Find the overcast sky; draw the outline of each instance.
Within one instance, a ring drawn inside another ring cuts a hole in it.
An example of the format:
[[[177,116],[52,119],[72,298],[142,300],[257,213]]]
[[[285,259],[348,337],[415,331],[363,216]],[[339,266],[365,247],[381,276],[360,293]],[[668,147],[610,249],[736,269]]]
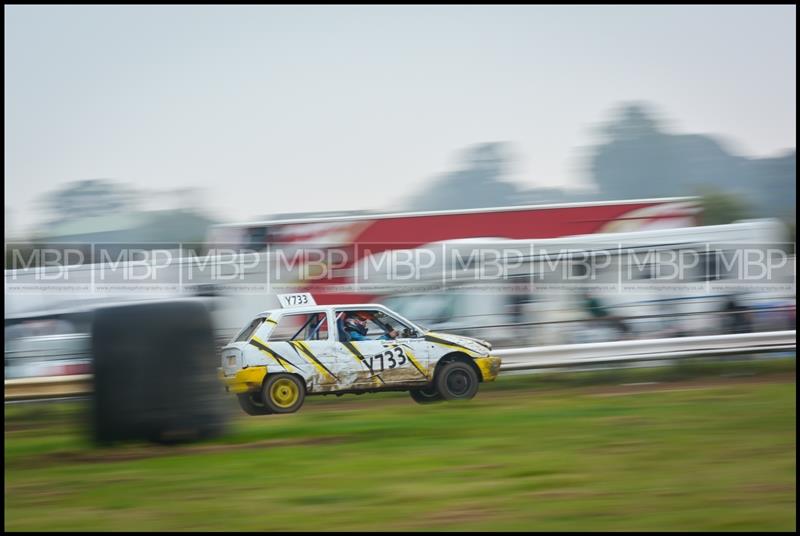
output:
[[[201,187],[207,190],[205,201],[217,217],[238,221],[269,213],[345,209],[394,209],[435,176],[454,167],[456,153],[469,144],[488,141],[511,141],[517,158],[511,180],[529,186],[578,187],[586,183],[581,148],[596,142],[593,126],[606,119],[622,100],[653,101],[675,132],[720,133],[730,149],[745,156],[771,156],[796,145],[796,6],[621,6],[617,7],[477,6],[100,6],[5,6],[5,194],[13,228],[36,222],[35,197],[73,180],[110,177],[149,189]]]

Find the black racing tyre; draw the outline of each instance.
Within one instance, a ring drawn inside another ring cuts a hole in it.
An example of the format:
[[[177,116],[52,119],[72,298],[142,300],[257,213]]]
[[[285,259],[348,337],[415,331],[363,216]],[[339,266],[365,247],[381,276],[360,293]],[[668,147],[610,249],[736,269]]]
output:
[[[264,404],[260,393],[242,393],[237,395],[239,404],[243,411],[249,415],[263,415],[270,414],[273,412],[268,408]]]
[[[443,400],[443,398],[434,385],[423,388],[409,390],[409,394],[414,401],[420,404],[429,404],[439,402]]]
[[[272,375],[268,375],[267,379],[262,388],[262,396],[265,406],[273,413],[279,414],[292,413],[296,411],[302,406],[305,396],[305,385],[298,377],[291,374],[281,373]]]
[[[479,383],[478,377],[475,371],[469,364],[458,361],[454,361],[443,365],[436,375],[435,384],[438,392],[444,400],[468,400],[473,398],[478,391]]]

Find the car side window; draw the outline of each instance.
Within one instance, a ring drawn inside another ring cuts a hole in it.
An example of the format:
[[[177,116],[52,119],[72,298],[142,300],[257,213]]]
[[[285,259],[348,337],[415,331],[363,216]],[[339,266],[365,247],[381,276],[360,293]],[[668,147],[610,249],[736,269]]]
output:
[[[390,326],[398,333],[398,337],[401,338],[416,336],[418,335],[415,329],[393,316],[382,312],[381,313],[380,319],[385,325]]]
[[[344,320],[349,316],[354,315],[362,318],[365,322],[366,333],[362,336],[368,340],[377,340],[383,338],[392,338],[389,334],[393,331],[397,332],[399,336],[412,331],[406,324],[380,310],[368,310],[346,311],[336,311],[338,338],[339,341],[345,341],[353,339],[348,333],[349,329]]]
[[[247,342],[250,338],[262,324],[266,319],[263,317],[258,317],[252,321],[249,325],[240,332],[235,339],[234,342]]]
[[[375,339],[385,334],[386,330],[374,320],[374,317],[367,320],[367,337],[371,339]]]
[[[293,341],[319,341],[328,339],[328,326],[327,315],[324,311],[304,314],[290,314],[282,316],[268,338],[270,342]]]

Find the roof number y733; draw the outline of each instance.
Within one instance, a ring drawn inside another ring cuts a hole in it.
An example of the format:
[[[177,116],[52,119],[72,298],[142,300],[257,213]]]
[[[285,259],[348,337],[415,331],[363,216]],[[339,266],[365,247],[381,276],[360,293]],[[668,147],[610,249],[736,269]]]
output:
[[[280,303],[283,308],[305,305],[316,305],[315,301],[310,293],[295,293],[293,294],[279,294],[278,297]]]
[[[307,296],[300,294],[302,295],[292,295],[287,297],[287,301],[288,305],[293,305],[291,306],[298,305],[307,304],[308,302]]]

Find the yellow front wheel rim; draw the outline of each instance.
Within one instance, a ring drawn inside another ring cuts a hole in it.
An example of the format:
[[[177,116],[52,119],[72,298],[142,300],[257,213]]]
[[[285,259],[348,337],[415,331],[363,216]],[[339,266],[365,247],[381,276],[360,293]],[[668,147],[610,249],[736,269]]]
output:
[[[277,406],[284,408],[288,408],[295,404],[299,397],[299,389],[296,383],[286,378],[282,378],[274,382],[270,389],[270,397],[272,402]]]

